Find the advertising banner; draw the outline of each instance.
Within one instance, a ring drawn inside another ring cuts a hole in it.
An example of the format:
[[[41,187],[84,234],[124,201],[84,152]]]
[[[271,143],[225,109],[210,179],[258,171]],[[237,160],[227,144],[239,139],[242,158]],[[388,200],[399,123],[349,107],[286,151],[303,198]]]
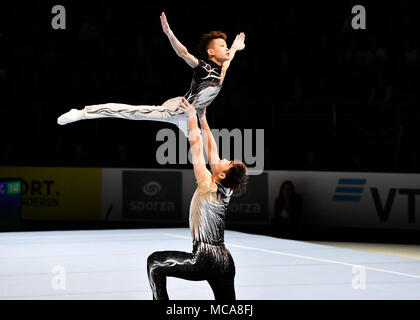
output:
[[[0,231],[4,231],[11,230],[19,228],[20,224],[21,214],[21,179],[2,179],[0,176]]]
[[[420,174],[359,173],[327,172],[291,172],[291,176],[296,188],[296,192],[302,195],[303,203],[303,223],[314,226],[333,227],[376,228],[393,229],[420,229]]]
[[[55,167],[0,167],[0,178],[17,177],[21,178],[22,215],[22,219],[35,220],[101,220],[101,168],[77,168]]]
[[[123,219],[158,220],[180,220],[182,212],[182,173],[178,171],[132,171],[126,170],[122,172],[122,185]]]

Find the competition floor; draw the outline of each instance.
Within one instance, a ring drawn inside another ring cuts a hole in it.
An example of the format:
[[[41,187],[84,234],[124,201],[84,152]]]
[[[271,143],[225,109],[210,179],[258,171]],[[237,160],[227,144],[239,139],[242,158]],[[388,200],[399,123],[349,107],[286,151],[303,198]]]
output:
[[[146,258],[152,251],[169,250],[191,251],[191,240],[189,230],[185,228],[168,229],[148,229],[124,230],[0,233],[0,299],[151,299],[152,295],[146,275]],[[304,242],[248,234],[226,230],[225,235],[226,245],[231,252],[236,264],[235,284],[237,299],[245,300],[322,299],[336,300],[347,299],[420,299],[420,260]],[[214,299],[209,286],[205,281],[194,282],[168,277],[168,291],[170,299],[201,300]]]

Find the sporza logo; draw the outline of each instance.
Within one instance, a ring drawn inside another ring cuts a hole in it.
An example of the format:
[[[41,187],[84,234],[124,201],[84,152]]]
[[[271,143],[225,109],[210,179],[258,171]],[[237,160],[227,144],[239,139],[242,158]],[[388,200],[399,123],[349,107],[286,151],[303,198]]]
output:
[[[335,193],[333,197],[333,201],[343,201],[360,202],[362,194],[364,190],[364,185],[365,187],[367,179],[358,179],[340,178],[338,181],[338,185],[336,186]]]
[[[162,190],[162,188],[161,184],[156,181],[151,180],[143,184],[142,188],[141,189],[144,194],[151,197],[158,195]]]

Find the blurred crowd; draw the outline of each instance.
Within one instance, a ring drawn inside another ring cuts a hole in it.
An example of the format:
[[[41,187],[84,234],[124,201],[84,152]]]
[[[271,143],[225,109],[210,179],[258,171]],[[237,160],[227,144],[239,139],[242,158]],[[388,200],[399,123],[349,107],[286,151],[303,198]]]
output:
[[[420,172],[418,143],[415,138],[419,134],[420,98],[419,5],[414,1],[400,1],[394,4],[366,3],[367,30],[351,29],[351,2],[342,0],[324,4],[284,4],[277,10],[245,3],[238,7],[227,3],[224,12],[214,12],[209,4],[199,4],[202,14],[197,14],[198,8],[185,8],[181,15],[174,4],[164,7],[174,32],[193,54],[197,54],[196,45],[201,33],[220,28],[228,34],[228,44],[241,31],[246,32],[246,49],[235,57],[220,95],[208,109],[209,124],[215,128],[265,128],[265,169]],[[90,4],[74,4],[64,1],[67,12],[67,30],[51,29],[51,5],[35,2],[26,11],[10,4],[8,8],[12,22],[0,22],[0,115],[2,130],[0,145],[0,165],[114,166],[119,167],[160,167],[153,152],[159,144],[155,140],[157,130],[166,126],[110,119],[79,123],[61,127],[56,124],[56,117],[72,108],[108,102],[159,105],[169,98],[185,94],[188,90],[193,72],[172,50],[160,27],[159,15],[162,8],[157,4],[144,5],[132,0],[120,3],[94,1]]]

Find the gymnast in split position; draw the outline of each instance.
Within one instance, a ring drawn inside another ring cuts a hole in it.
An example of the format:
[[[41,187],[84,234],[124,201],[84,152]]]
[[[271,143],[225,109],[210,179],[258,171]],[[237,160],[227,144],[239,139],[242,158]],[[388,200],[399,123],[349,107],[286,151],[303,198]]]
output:
[[[196,109],[202,109],[207,107],[216,97],[220,91],[228,68],[235,55],[236,52],[244,49],[245,34],[241,33],[237,35],[230,49],[226,46],[226,35],[220,31],[213,31],[202,36],[199,45],[200,54],[203,56],[203,60],[197,58],[190,54],[186,47],[179,42],[170,28],[164,11],[160,17],[162,27],[177,55],[183,59],[190,67],[194,68],[194,73],[190,88],[184,97],[191,103],[197,98],[195,105]],[[72,109],[58,118],[57,123],[63,125],[73,122],[86,119],[109,118],[120,118],[132,120],[150,120],[173,123],[188,137],[188,119],[180,107],[182,97],[176,97],[166,101],[160,106],[155,106],[141,105],[135,106],[116,103],[109,103],[96,105],[86,106],[82,109]]]
[[[196,110],[194,101],[192,105],[183,97],[179,108],[184,111],[189,120],[189,141],[197,187],[190,204],[189,222],[193,243],[192,253],[176,251],[160,251],[152,253],[147,259],[147,270],[149,281],[153,294],[153,299],[160,300],[169,300],[166,285],[166,277],[175,277],[194,281],[207,280],[214,294],[215,300],[236,300],[234,285],[235,269],[234,261],[230,253],[224,244],[225,215],[232,193],[242,188],[247,182],[248,177],[245,163],[238,161],[229,161],[225,159],[221,160],[218,154],[217,146],[206,119],[206,108]],[[211,171],[207,169],[204,157],[204,149],[206,152]],[[196,113],[200,117],[201,132],[200,134]]]

